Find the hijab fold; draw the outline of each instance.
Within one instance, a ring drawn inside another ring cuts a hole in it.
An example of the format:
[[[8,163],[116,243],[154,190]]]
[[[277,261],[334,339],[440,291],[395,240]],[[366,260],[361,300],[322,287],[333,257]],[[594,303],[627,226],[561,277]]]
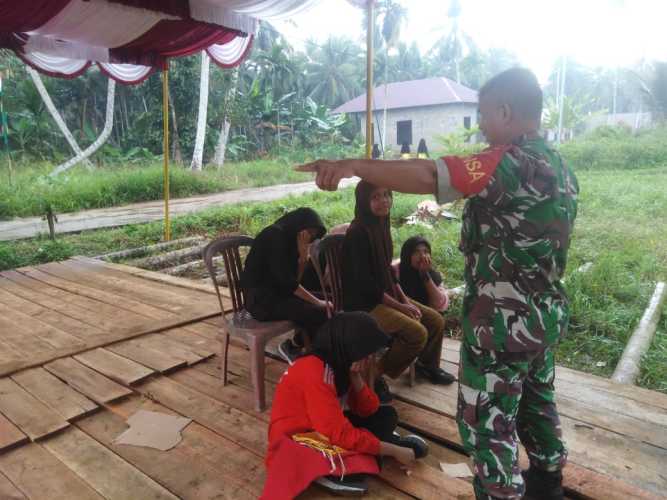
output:
[[[394,285],[395,280],[391,271],[391,264],[393,256],[393,245],[389,217],[379,217],[373,214],[370,205],[372,194],[379,187],[362,180],[357,185],[355,189],[355,217],[351,224],[350,228],[362,228],[367,234],[370,242],[372,262],[374,275],[380,282],[386,293],[396,298],[397,294]]]
[[[373,317],[364,312],[342,312],[336,314],[319,329],[312,344],[311,353],[318,357],[333,369],[336,388],[338,396],[342,396],[348,392],[350,385],[350,369],[353,363],[361,360],[387,346],[390,339],[381,329]]]

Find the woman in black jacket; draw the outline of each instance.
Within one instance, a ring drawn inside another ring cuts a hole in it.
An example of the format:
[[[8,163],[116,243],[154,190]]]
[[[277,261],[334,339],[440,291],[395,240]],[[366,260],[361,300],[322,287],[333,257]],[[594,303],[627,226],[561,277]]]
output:
[[[421,303],[409,299],[396,281],[391,266],[393,251],[389,217],[393,199],[392,191],[360,180],[355,191],[355,217],[346,234],[343,246],[343,267],[342,271],[344,306],[345,311],[359,310],[369,312],[376,320],[384,332],[392,337],[391,347],[379,362],[379,372],[395,379],[417,358],[417,366],[422,374],[435,384],[450,384],[456,379],[440,368],[440,358],[445,324],[442,315]],[[383,379],[379,378],[376,384],[376,391],[383,401],[391,400],[391,396]]]
[[[313,240],[323,236],[327,232],[318,214],[310,208],[302,207],[286,214],[271,225],[262,230],[257,236],[246,259],[240,282],[246,297],[246,308],[258,321],[283,320],[291,320],[303,328],[311,341],[317,329],[327,320],[327,303],[316,297],[300,284],[301,279],[308,260],[308,247]],[[292,340],[287,340],[280,345],[279,352],[291,364],[300,353],[303,346],[303,340],[298,333]]]

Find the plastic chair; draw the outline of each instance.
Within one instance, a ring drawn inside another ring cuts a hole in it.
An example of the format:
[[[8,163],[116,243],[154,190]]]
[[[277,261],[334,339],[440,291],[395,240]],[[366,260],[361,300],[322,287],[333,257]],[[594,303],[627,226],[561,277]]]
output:
[[[253,318],[245,308],[245,296],[240,284],[240,277],[243,268],[238,248],[251,246],[254,240],[248,236],[220,237],[209,244],[202,250],[202,256],[213,282],[219,301],[223,323],[223,365],[222,369],[223,385],[227,385],[227,372],[230,335],[244,339],[250,351],[250,370],[254,391],[255,407],[257,411],[262,411],[266,408],[265,393],[265,366],[264,353],[267,342],[273,338],[295,329],[295,323],[286,320],[274,321],[259,321]],[[213,258],[222,253],[232,301],[233,313],[225,312],[221,293],[216,277],[216,266]]]
[[[342,261],[342,251],[345,235],[329,235],[320,240],[317,240],[312,243],[309,250],[310,259],[313,266],[319,279],[324,299],[330,301],[333,305],[333,311],[328,311],[329,318],[335,313],[343,310]],[[409,387],[415,386],[416,375],[415,360],[411,364],[409,368]],[[321,259],[324,255],[324,259],[325,269],[321,267]]]

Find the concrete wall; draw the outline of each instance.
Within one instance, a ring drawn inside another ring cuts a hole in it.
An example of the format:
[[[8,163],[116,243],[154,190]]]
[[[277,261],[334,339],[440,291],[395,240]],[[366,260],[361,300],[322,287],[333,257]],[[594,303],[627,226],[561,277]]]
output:
[[[420,139],[425,138],[429,150],[434,150],[442,148],[434,137],[460,131],[464,126],[464,117],[469,116],[472,128],[477,124],[477,104],[469,104],[458,103],[442,105],[394,109],[387,110],[387,147],[395,152],[400,151],[400,146],[397,142],[397,121],[412,120],[412,141],[411,149],[414,154]],[[374,113],[375,138],[375,142],[379,144],[378,126],[382,132],[382,125],[383,113],[381,109]],[[362,134],[365,138],[365,113],[358,113],[361,125]],[[474,137],[470,140],[474,143]]]

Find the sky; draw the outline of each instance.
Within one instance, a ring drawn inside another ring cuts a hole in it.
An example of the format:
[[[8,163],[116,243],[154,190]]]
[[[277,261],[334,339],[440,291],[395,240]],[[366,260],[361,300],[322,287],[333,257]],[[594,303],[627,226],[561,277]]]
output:
[[[493,47],[504,48],[516,54],[521,64],[533,70],[541,81],[545,83],[556,61],[561,56],[585,65],[614,68],[633,65],[642,59],[667,61],[667,0],[461,0],[460,23],[463,31],[469,35],[479,47],[486,49]],[[321,0],[314,8],[287,21],[274,22],[275,27],[287,36],[294,46],[301,47],[306,39],[311,38],[321,42],[331,35],[346,36],[363,41],[361,10],[353,6],[346,0]],[[399,0],[408,10],[408,20],[401,33],[401,39],[408,43],[416,41],[424,55],[437,40],[448,32],[449,22],[446,15],[450,0]]]

